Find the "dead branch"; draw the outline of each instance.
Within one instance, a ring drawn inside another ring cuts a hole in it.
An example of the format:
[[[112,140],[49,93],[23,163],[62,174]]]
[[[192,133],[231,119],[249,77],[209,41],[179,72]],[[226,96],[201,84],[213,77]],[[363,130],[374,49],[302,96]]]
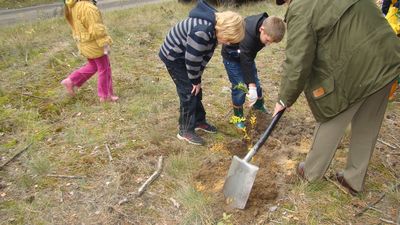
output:
[[[393,221],[382,218],[379,218],[381,221],[389,224],[393,224],[395,225],[398,223],[393,222]]]
[[[64,175],[50,174],[45,175],[48,177],[62,178],[73,179],[84,179],[87,177],[83,176],[76,176]]]
[[[132,198],[140,197],[144,192],[147,187],[161,174],[163,160],[163,156],[160,156],[158,162],[156,171],[152,174],[138,190],[137,194],[133,192],[128,193],[128,196],[135,196]],[[130,201],[130,197],[124,197],[124,198],[118,201],[118,205],[121,205],[126,203]]]
[[[121,205],[127,203],[129,201],[128,198],[125,197],[119,201],[118,204],[119,205]]]
[[[107,153],[108,153],[108,157],[110,162],[113,161],[113,160],[110,149],[107,143],[105,145]]]
[[[343,187],[335,182],[327,176],[326,175],[324,176],[325,178],[326,179],[333,184],[340,190],[344,193],[347,194],[349,194]]]
[[[161,173],[163,160],[163,156],[160,156],[158,160],[157,169],[145,182],[138,190],[137,196],[139,197],[143,194],[146,189]]]
[[[33,143],[32,141],[30,144],[20,151],[7,161],[3,164],[0,166],[0,170],[1,170],[8,164],[12,161],[14,160],[20,155],[28,149]]]
[[[374,206],[378,203],[385,197],[385,193],[381,194],[380,198],[374,202],[369,204],[353,216],[359,217],[360,216],[369,209],[373,208],[373,206]]]
[[[393,149],[397,149],[397,147],[392,145],[393,144],[391,144],[380,139],[378,139],[376,140],[380,142],[385,145],[386,145],[391,148]]]

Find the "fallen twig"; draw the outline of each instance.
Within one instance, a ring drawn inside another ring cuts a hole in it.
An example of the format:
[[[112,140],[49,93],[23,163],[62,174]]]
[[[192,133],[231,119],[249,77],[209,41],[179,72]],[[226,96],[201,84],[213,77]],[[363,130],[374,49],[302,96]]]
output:
[[[83,176],[76,176],[64,175],[50,174],[45,175],[48,177],[62,178],[73,179],[84,179],[87,177]]]
[[[157,169],[145,182],[138,190],[137,196],[139,197],[143,194],[146,189],[161,173],[163,160],[163,156],[160,156],[158,160],[157,167]]]
[[[156,171],[152,174],[138,190],[137,194],[133,192],[128,193],[129,196],[135,196],[132,198],[139,197],[144,193],[144,192],[147,187],[161,174],[163,160],[163,156],[160,156],[158,162]],[[121,205],[126,203],[129,202],[130,199],[128,197],[124,197],[124,198],[119,201],[118,200],[118,205]]]
[[[113,161],[113,160],[110,149],[107,143],[105,145],[108,155],[109,160],[110,162]]]
[[[348,194],[349,194],[343,187],[335,182],[327,176],[326,175],[324,176],[325,178],[326,179],[340,189],[343,193]]]
[[[22,150],[20,151],[7,161],[3,164],[0,166],[0,170],[1,170],[8,164],[15,159],[24,152],[31,146],[33,142],[32,142]]]
[[[360,216],[369,209],[373,208],[373,206],[374,206],[378,203],[385,197],[385,193],[383,193],[380,197],[379,199],[374,202],[369,204],[353,216],[359,217]]]
[[[393,221],[382,218],[379,218],[381,221],[389,224],[396,224],[394,225],[398,224]]]
[[[129,201],[128,198],[125,197],[119,201],[118,204],[119,205],[121,205],[127,203]]]
[[[378,139],[376,140],[380,142],[385,145],[386,145],[391,148],[393,149],[397,149],[397,147],[392,145],[392,144],[386,142],[380,139]]]

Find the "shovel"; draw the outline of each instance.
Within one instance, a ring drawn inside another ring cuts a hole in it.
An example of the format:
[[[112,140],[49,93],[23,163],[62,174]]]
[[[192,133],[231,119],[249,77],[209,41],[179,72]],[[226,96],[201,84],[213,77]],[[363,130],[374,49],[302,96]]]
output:
[[[271,123],[254,146],[250,150],[244,158],[242,159],[236,156],[234,156],[226,179],[223,188],[223,192],[227,200],[228,205],[234,208],[244,209],[245,207],[259,168],[256,166],[249,163],[253,156],[257,153],[260,148],[265,142],[269,136],[282,115],[285,110],[284,108],[274,116]]]

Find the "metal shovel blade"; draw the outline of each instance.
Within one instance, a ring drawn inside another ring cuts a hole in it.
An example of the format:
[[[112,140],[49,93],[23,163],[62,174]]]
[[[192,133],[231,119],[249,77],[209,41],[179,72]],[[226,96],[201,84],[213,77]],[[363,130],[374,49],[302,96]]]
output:
[[[234,156],[223,188],[223,192],[227,200],[227,204],[235,208],[244,209],[246,205],[248,199],[259,168],[236,156]]]

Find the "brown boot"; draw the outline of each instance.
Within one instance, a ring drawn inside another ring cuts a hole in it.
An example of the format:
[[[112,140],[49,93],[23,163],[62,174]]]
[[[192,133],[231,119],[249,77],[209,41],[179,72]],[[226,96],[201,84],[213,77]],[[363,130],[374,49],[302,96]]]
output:
[[[353,196],[356,196],[359,192],[353,189],[347,182],[344,178],[344,176],[342,172],[337,172],[336,174],[336,178],[339,184],[345,188],[348,192],[349,193]]]

